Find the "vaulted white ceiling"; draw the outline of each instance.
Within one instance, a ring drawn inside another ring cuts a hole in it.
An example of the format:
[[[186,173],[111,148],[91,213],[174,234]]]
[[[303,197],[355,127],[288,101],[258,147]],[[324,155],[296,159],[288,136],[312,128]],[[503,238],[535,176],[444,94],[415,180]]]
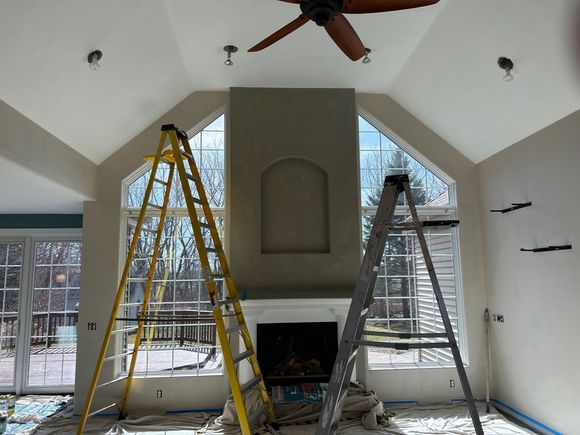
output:
[[[352,87],[361,92],[386,93],[476,163],[580,108],[579,72],[574,69],[573,21],[578,0],[442,0],[439,4],[416,10],[348,17],[366,45],[372,49],[372,64],[349,61],[322,30],[312,22],[261,53],[245,53],[246,49],[299,15],[298,6],[275,0],[168,0],[164,1],[142,0],[60,0],[54,1],[22,0],[0,3],[0,98],[95,163],[99,163],[190,93],[197,90],[223,90],[232,86],[291,87]],[[516,62],[515,80],[506,85],[495,62],[500,55],[511,57]],[[102,68],[96,72],[88,70],[86,55],[96,48],[103,50]],[[235,67],[225,67],[222,46],[232,43],[241,48],[234,57]]]

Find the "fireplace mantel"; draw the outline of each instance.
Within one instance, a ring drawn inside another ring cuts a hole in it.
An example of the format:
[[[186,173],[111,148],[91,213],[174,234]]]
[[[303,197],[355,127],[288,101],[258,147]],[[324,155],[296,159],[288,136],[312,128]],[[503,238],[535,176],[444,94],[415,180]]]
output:
[[[259,299],[242,301],[243,311],[254,346],[257,346],[257,324],[272,323],[297,323],[320,322],[337,322],[338,332],[338,339],[342,334],[351,301],[349,298],[316,298],[312,299]],[[251,379],[251,368],[246,365],[240,368],[240,379],[245,380]]]

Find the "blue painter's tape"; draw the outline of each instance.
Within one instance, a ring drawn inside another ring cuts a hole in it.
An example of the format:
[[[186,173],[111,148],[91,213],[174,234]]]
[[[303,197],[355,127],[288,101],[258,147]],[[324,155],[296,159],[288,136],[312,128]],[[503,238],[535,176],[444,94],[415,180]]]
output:
[[[556,435],[563,435],[563,433],[555,430],[544,424],[528,416],[522,412],[505,403],[501,401],[496,399],[492,399],[491,402],[507,409],[520,418],[524,421],[537,427],[551,434]]]

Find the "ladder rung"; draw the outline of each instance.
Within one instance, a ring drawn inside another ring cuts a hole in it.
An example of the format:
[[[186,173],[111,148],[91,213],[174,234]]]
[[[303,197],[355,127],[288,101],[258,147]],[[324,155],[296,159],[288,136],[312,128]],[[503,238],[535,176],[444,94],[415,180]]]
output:
[[[193,155],[183,150],[180,150],[182,155],[189,159],[193,160]]]
[[[157,233],[158,231],[158,229],[148,228],[142,227],[141,230],[142,232]]]
[[[151,207],[161,210],[163,209],[163,206],[161,206],[157,204],[152,203],[148,203],[148,206]]]
[[[200,178],[188,173],[186,173],[187,178],[195,182],[197,182],[201,181]]]
[[[457,227],[461,221],[457,220],[434,220],[432,221],[424,221],[420,222],[422,227]],[[390,229],[413,230],[415,229],[415,224],[410,222],[405,222],[403,223],[393,224],[389,224],[386,226]]]
[[[215,225],[208,223],[203,222],[199,222],[199,223],[202,228],[211,229],[215,227]]]
[[[397,338],[403,339],[420,338],[448,338],[447,334],[443,333],[396,333],[390,332],[372,331],[364,330],[362,335],[371,336],[377,336]]]
[[[254,413],[249,416],[249,424],[250,426],[254,426],[259,418],[261,416],[265,414],[270,407],[270,405],[268,404],[262,404]]]
[[[347,344],[359,346],[376,347],[390,348],[398,350],[420,349],[441,348],[450,348],[451,344],[447,342],[435,343],[397,343],[381,342],[361,340],[354,340],[349,339],[345,340]]]
[[[105,358],[104,361],[105,362],[111,361],[125,357],[133,354],[133,351],[129,351],[129,352],[124,353],[111,356]]]
[[[237,324],[226,329],[226,333],[228,333],[228,334],[240,331],[245,328],[246,328],[246,325],[244,324]]]
[[[124,380],[128,379],[128,376],[122,376],[124,377],[117,378],[107,382],[100,384],[96,385],[95,388],[96,389],[102,388]]]
[[[248,350],[240,354],[233,359],[234,363],[235,364],[236,364],[249,357],[253,355],[254,355],[254,351],[250,350]]]
[[[96,415],[106,410],[114,407],[118,407],[119,406],[115,403],[111,403],[113,404],[108,405],[93,412],[89,414],[88,413],[88,417],[91,417]]]
[[[213,278],[216,279],[222,279],[230,275],[226,275],[222,273],[216,273],[218,274],[213,274]]]
[[[136,331],[138,328],[138,326],[133,327],[114,330],[110,333],[112,334],[116,334],[129,332]]]
[[[430,221],[423,221],[422,224],[423,227],[435,227],[439,226],[448,227],[455,227],[459,225],[460,221],[458,220],[432,220]]]
[[[209,247],[205,247],[206,251],[212,253],[217,253],[222,252],[222,249],[215,248]]]
[[[208,204],[200,199],[196,198],[192,196],[193,197],[191,197],[194,203],[201,205],[205,205]]]
[[[244,394],[251,390],[259,384],[262,380],[261,376],[256,376],[247,382],[241,385],[240,386],[241,393]]]
[[[158,178],[154,178],[154,181],[160,184],[167,186],[168,182],[165,181]]]

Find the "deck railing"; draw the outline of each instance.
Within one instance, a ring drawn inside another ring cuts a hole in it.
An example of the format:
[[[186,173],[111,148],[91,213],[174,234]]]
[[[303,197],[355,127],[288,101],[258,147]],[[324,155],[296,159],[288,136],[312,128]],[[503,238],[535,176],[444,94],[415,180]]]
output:
[[[156,313],[157,321],[153,324],[152,333],[149,337],[152,342],[179,343],[179,346],[190,345],[200,345],[195,350],[202,353],[215,354],[215,347],[217,342],[215,325],[211,311],[173,311],[163,310]],[[68,327],[76,327],[78,323],[78,312],[65,312],[33,314],[32,318],[31,341],[31,346],[51,347],[55,343],[63,344],[76,342],[76,334],[70,334]],[[4,338],[3,350],[15,349],[18,319],[17,314],[5,315],[2,319],[1,333]],[[173,321],[177,317],[184,317],[184,321]]]

